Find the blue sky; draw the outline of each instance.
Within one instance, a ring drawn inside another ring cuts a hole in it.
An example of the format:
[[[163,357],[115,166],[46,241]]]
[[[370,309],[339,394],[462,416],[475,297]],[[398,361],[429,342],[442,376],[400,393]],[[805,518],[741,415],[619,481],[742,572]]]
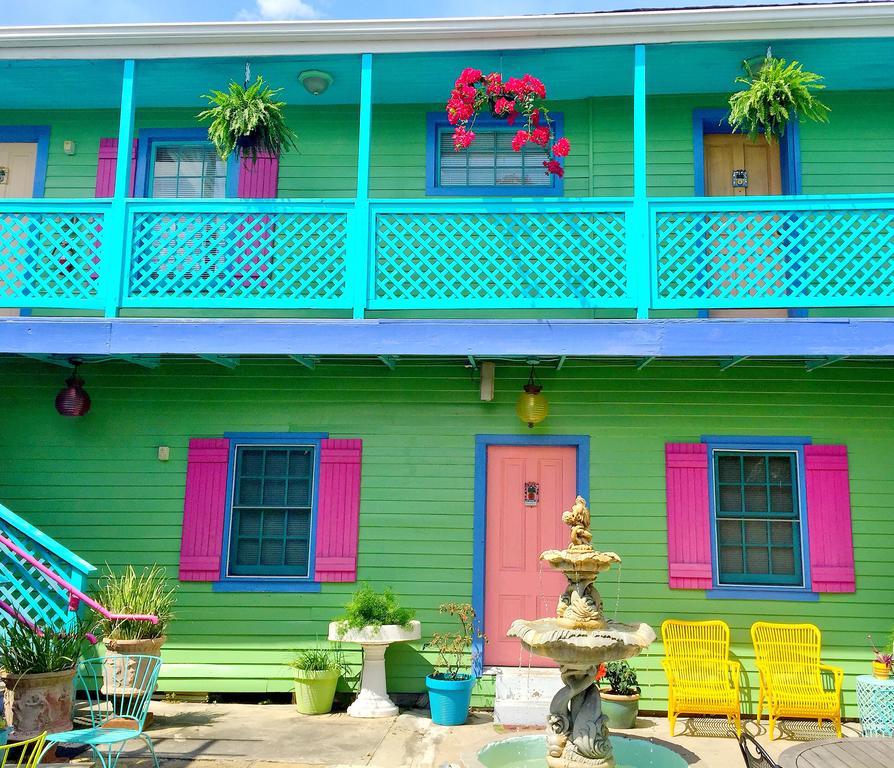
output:
[[[377,3],[358,0],[0,0],[0,25],[154,22],[175,21],[226,21],[242,19],[278,19],[461,16],[521,14],[583,11],[631,7],[673,7],[683,5],[754,4],[756,0],[643,0],[490,0],[475,2],[463,0],[381,0]]]

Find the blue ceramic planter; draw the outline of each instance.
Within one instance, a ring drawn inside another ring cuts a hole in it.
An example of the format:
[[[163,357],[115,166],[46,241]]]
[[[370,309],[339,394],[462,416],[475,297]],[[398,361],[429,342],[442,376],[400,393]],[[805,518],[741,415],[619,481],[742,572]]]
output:
[[[8,742],[9,733],[11,730],[11,728],[0,728],[0,746],[5,746]]]
[[[470,675],[460,679],[445,679],[429,675],[426,679],[432,720],[435,724],[447,726],[463,725],[468,717],[471,694],[477,679]]]

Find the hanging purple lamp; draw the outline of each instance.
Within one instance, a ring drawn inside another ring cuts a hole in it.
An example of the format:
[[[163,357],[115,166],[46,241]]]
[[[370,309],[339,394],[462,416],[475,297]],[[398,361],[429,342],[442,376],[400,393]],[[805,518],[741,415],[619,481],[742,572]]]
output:
[[[65,382],[65,386],[60,390],[55,399],[55,408],[60,415],[68,417],[81,417],[89,412],[91,405],[90,397],[84,388],[84,380],[78,376],[78,367],[82,361],[73,359],[70,361],[74,367],[72,375]]]

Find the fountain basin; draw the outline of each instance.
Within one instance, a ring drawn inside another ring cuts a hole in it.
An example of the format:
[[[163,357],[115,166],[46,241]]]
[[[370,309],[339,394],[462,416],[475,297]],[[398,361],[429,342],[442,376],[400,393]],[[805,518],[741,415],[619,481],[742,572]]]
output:
[[[546,768],[547,743],[544,735],[532,735],[512,738],[489,744],[479,751],[470,768]],[[686,768],[688,764],[683,757],[667,747],[649,740],[618,735],[611,735],[610,739],[613,749],[617,768]]]
[[[582,666],[597,665],[602,662],[623,660],[637,655],[655,640],[656,636],[649,624],[630,624],[608,621],[604,629],[590,630],[563,627],[555,617],[533,620],[515,620],[506,635],[520,639],[525,648],[533,654],[550,658],[561,664],[578,667]]]

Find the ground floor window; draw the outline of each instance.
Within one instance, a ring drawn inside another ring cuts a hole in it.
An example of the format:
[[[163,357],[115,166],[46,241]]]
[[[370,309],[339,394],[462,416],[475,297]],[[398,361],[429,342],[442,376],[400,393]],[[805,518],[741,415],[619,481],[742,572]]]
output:
[[[314,474],[316,447],[312,445],[250,445],[236,445],[235,452],[228,574],[236,576],[273,576],[308,577],[310,573],[311,551],[311,525],[313,516]]]
[[[803,586],[803,571],[801,545],[802,529],[799,483],[798,453],[793,451],[743,451],[714,449],[713,453],[714,519],[717,556],[717,582],[723,585]]]

